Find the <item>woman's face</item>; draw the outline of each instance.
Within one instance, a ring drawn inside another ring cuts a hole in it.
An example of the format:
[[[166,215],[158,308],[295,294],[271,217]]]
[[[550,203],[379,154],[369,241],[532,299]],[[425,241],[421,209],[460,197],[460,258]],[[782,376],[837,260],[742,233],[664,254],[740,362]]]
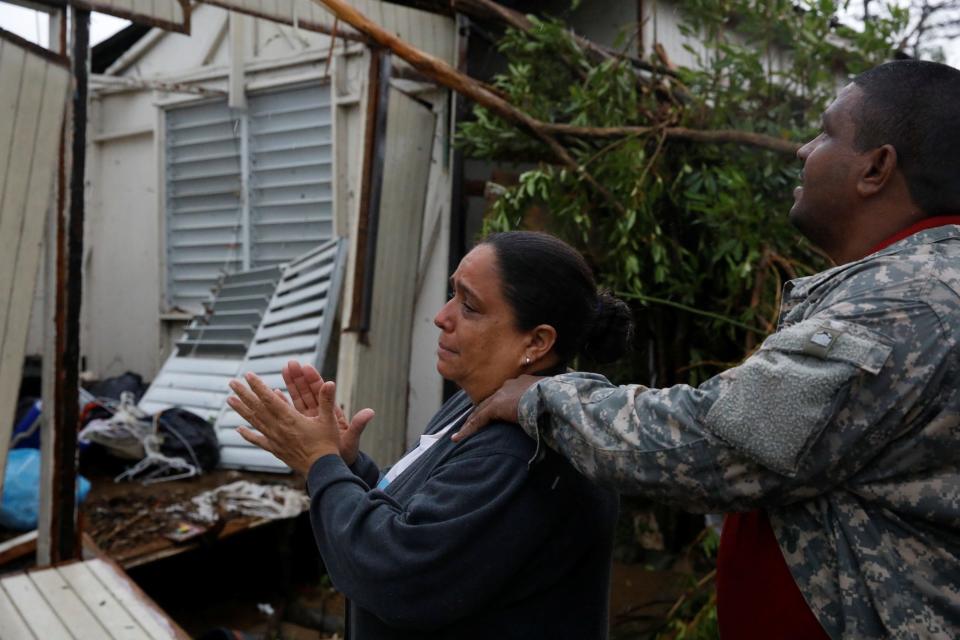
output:
[[[517,329],[513,312],[503,295],[494,247],[482,243],[464,257],[451,278],[454,295],[441,309],[433,321],[442,330],[439,339],[437,369],[440,374],[460,386],[474,402],[479,402],[497,390],[503,382],[522,373],[528,349],[535,349],[533,332],[523,332]]]

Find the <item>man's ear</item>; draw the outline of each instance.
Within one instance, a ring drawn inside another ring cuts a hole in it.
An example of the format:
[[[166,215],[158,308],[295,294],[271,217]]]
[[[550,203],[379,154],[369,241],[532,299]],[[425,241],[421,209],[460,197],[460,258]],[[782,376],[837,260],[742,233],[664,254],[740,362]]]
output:
[[[898,158],[896,150],[892,145],[886,144],[865,153],[865,165],[858,181],[857,188],[860,197],[870,197],[882,191],[889,183],[898,168]]]

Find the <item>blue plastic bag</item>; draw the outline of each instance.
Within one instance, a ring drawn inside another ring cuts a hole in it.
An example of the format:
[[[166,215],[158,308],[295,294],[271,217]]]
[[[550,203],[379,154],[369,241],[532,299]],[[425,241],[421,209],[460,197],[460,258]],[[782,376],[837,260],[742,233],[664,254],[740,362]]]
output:
[[[2,498],[0,498],[0,526],[13,530],[28,531],[37,528],[39,503],[40,471],[40,453],[38,449],[11,449],[8,455],[4,479]],[[79,504],[85,498],[90,488],[90,482],[78,474],[77,481],[77,499]]]

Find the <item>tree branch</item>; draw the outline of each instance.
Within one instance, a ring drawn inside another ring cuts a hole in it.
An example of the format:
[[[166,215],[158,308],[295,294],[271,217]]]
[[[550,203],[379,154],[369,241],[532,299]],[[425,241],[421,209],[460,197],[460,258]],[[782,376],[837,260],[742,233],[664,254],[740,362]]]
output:
[[[668,140],[682,140],[694,142],[722,144],[736,144],[761,148],[794,156],[801,145],[795,142],[759,133],[736,130],[700,130],[681,127],[649,127],[635,126],[613,127],[589,127],[550,123],[542,123],[544,130],[552,134],[583,138],[606,139],[645,135],[651,133],[662,132]]]
[[[419,50],[372,22],[344,0],[312,0],[316,3],[324,5],[336,16],[381,46],[389,49],[416,69],[440,84],[458,92],[529,132],[546,144],[560,160],[589,184],[593,189],[607,200],[608,204],[622,214],[626,213],[623,205],[570,155],[566,148],[561,145],[552,134],[545,130],[542,123],[482,86],[477,81],[458,71],[443,61],[425,52]]]
[[[623,204],[578,162],[556,138],[560,135],[587,138],[615,138],[645,134],[658,129],[666,139],[676,139],[700,142],[743,144],[791,154],[795,153],[799,144],[757,133],[737,131],[702,131],[676,127],[624,127],[598,128],[546,123],[536,119],[470,77],[458,71],[445,62],[412,46],[395,35],[386,31],[358,11],[345,0],[312,0],[327,7],[338,19],[348,24],[377,44],[388,49],[429,78],[441,85],[458,92],[535,137],[545,144],[561,162],[578,175],[616,211],[622,215],[626,212]]]
[[[495,19],[516,29],[529,33],[534,29],[534,25],[524,14],[499,4],[491,0],[451,0],[452,7],[457,11],[479,19]],[[596,59],[603,60],[619,59],[627,62],[633,66],[644,71],[678,78],[677,72],[664,66],[656,65],[649,62],[620,53],[591,41],[575,33],[570,32],[574,42],[582,49]]]

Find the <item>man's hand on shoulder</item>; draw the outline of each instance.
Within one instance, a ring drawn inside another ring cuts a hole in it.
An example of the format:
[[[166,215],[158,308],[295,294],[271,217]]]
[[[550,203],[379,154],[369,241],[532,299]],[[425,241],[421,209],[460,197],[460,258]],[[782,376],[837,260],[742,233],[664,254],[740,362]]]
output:
[[[528,389],[541,380],[543,376],[523,375],[517,378],[506,380],[499,390],[478,404],[464,425],[459,431],[452,436],[453,441],[459,442],[469,437],[491,422],[499,420],[514,423],[518,423],[518,410],[520,398]]]

